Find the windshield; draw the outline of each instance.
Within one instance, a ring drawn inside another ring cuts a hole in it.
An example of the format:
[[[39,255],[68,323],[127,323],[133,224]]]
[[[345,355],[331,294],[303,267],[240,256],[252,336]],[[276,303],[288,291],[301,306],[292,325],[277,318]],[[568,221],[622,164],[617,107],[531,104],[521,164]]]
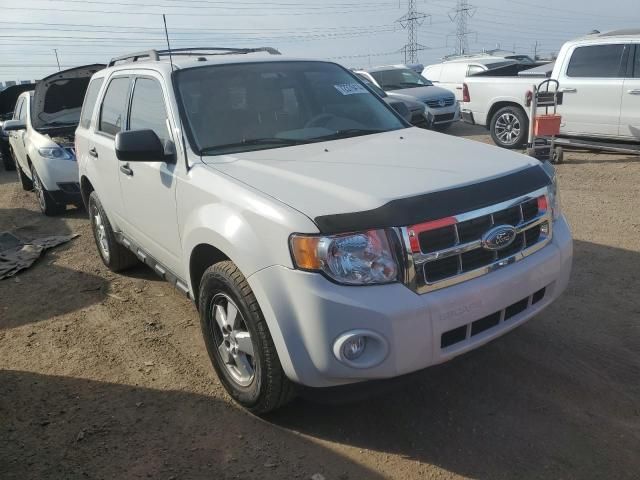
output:
[[[219,65],[181,70],[175,73],[178,94],[191,142],[200,155],[215,155],[282,147],[389,131],[407,127],[387,105],[363,86],[350,72],[335,64],[320,62],[285,61]]]
[[[385,90],[393,90],[427,86],[432,86],[431,82],[412,70],[408,69],[395,68],[394,69],[372,72],[370,73],[381,87]]]

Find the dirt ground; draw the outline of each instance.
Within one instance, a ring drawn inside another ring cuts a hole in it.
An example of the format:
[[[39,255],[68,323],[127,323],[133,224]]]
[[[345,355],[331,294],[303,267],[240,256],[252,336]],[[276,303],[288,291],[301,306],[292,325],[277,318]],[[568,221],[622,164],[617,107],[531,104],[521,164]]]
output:
[[[46,254],[36,265],[12,279],[0,281],[0,479],[272,479],[423,479],[427,478],[528,479],[636,479],[640,477],[640,157],[573,152],[559,168],[563,207],[575,235],[574,271],[568,291],[545,312],[512,333],[447,364],[423,371],[392,391],[354,404],[329,405],[300,400],[262,420],[247,414],[230,401],[211,368],[199,330],[197,312],[190,302],[143,266],[121,276],[108,272],[99,260],[85,213],[71,210],[61,217],[46,218],[37,211],[35,196],[19,189],[14,172],[0,172],[0,231],[8,230],[27,238],[34,235],[76,232],[80,237]],[[485,132],[460,125],[451,132],[488,142]]]

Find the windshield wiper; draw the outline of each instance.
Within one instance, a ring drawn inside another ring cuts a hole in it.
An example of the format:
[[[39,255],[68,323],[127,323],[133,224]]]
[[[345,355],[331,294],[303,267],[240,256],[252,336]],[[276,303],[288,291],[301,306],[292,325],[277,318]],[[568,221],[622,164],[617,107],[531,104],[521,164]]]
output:
[[[287,146],[300,145],[308,142],[309,141],[292,139],[269,137],[271,138],[263,138],[249,139],[238,142],[207,147],[201,149],[201,154],[209,153],[230,148],[234,148],[246,146],[276,145]]]
[[[386,132],[388,130],[372,129],[361,129],[354,128],[348,129],[338,130],[330,134],[318,137],[313,137],[312,140],[317,141],[346,138]]]

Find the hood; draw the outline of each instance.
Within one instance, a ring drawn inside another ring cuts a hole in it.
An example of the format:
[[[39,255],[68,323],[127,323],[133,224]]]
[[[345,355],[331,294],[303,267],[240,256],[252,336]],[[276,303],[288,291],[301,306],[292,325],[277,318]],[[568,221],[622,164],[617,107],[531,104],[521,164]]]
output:
[[[326,142],[220,156],[201,157],[206,164],[285,203],[313,219],[320,216],[369,210],[379,207],[393,200],[470,185],[521,170],[540,163],[532,158],[490,145],[416,128],[406,129]]]
[[[438,99],[444,97],[452,97],[455,95],[450,91],[441,87],[433,86],[425,86],[421,87],[416,87],[399,90],[387,91],[388,95],[392,93],[406,95],[423,102],[429,100]]]
[[[395,91],[387,92],[387,98],[389,99],[403,102],[411,111],[419,110],[423,110],[425,107],[424,103],[419,101],[414,97],[400,93],[396,93]]]
[[[0,92],[0,120],[13,112],[15,105],[20,94],[26,91],[34,90],[36,84],[32,83],[33,84],[27,84],[15,85],[8,87]]]
[[[65,125],[70,126],[78,123],[81,109],[87,87],[92,75],[106,66],[102,64],[94,64],[85,66],[77,67],[53,74],[37,82],[32,103],[32,124],[35,129],[40,128]]]

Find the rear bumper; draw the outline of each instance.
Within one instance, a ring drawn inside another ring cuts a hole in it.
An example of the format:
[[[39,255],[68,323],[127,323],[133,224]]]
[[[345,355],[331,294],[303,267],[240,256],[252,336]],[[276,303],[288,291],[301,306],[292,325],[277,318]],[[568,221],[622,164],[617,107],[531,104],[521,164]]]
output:
[[[556,299],[566,287],[570,275],[572,258],[572,238],[565,220],[560,218],[555,224],[553,240],[549,245],[522,261],[479,278],[420,296],[401,284],[365,287],[350,287],[334,284],[320,275],[274,266],[255,273],[248,279],[265,316],[286,374],[294,381],[312,387],[327,387],[374,379],[392,378],[444,362],[493,340],[530,319]],[[353,331],[365,331],[379,337],[385,345],[383,356],[372,366],[350,366],[339,360],[334,352],[334,343],[341,337]],[[526,307],[490,328],[443,347],[443,334],[467,325],[470,333],[472,323],[520,303],[527,298]],[[545,295],[533,304],[531,295],[543,289]]]

